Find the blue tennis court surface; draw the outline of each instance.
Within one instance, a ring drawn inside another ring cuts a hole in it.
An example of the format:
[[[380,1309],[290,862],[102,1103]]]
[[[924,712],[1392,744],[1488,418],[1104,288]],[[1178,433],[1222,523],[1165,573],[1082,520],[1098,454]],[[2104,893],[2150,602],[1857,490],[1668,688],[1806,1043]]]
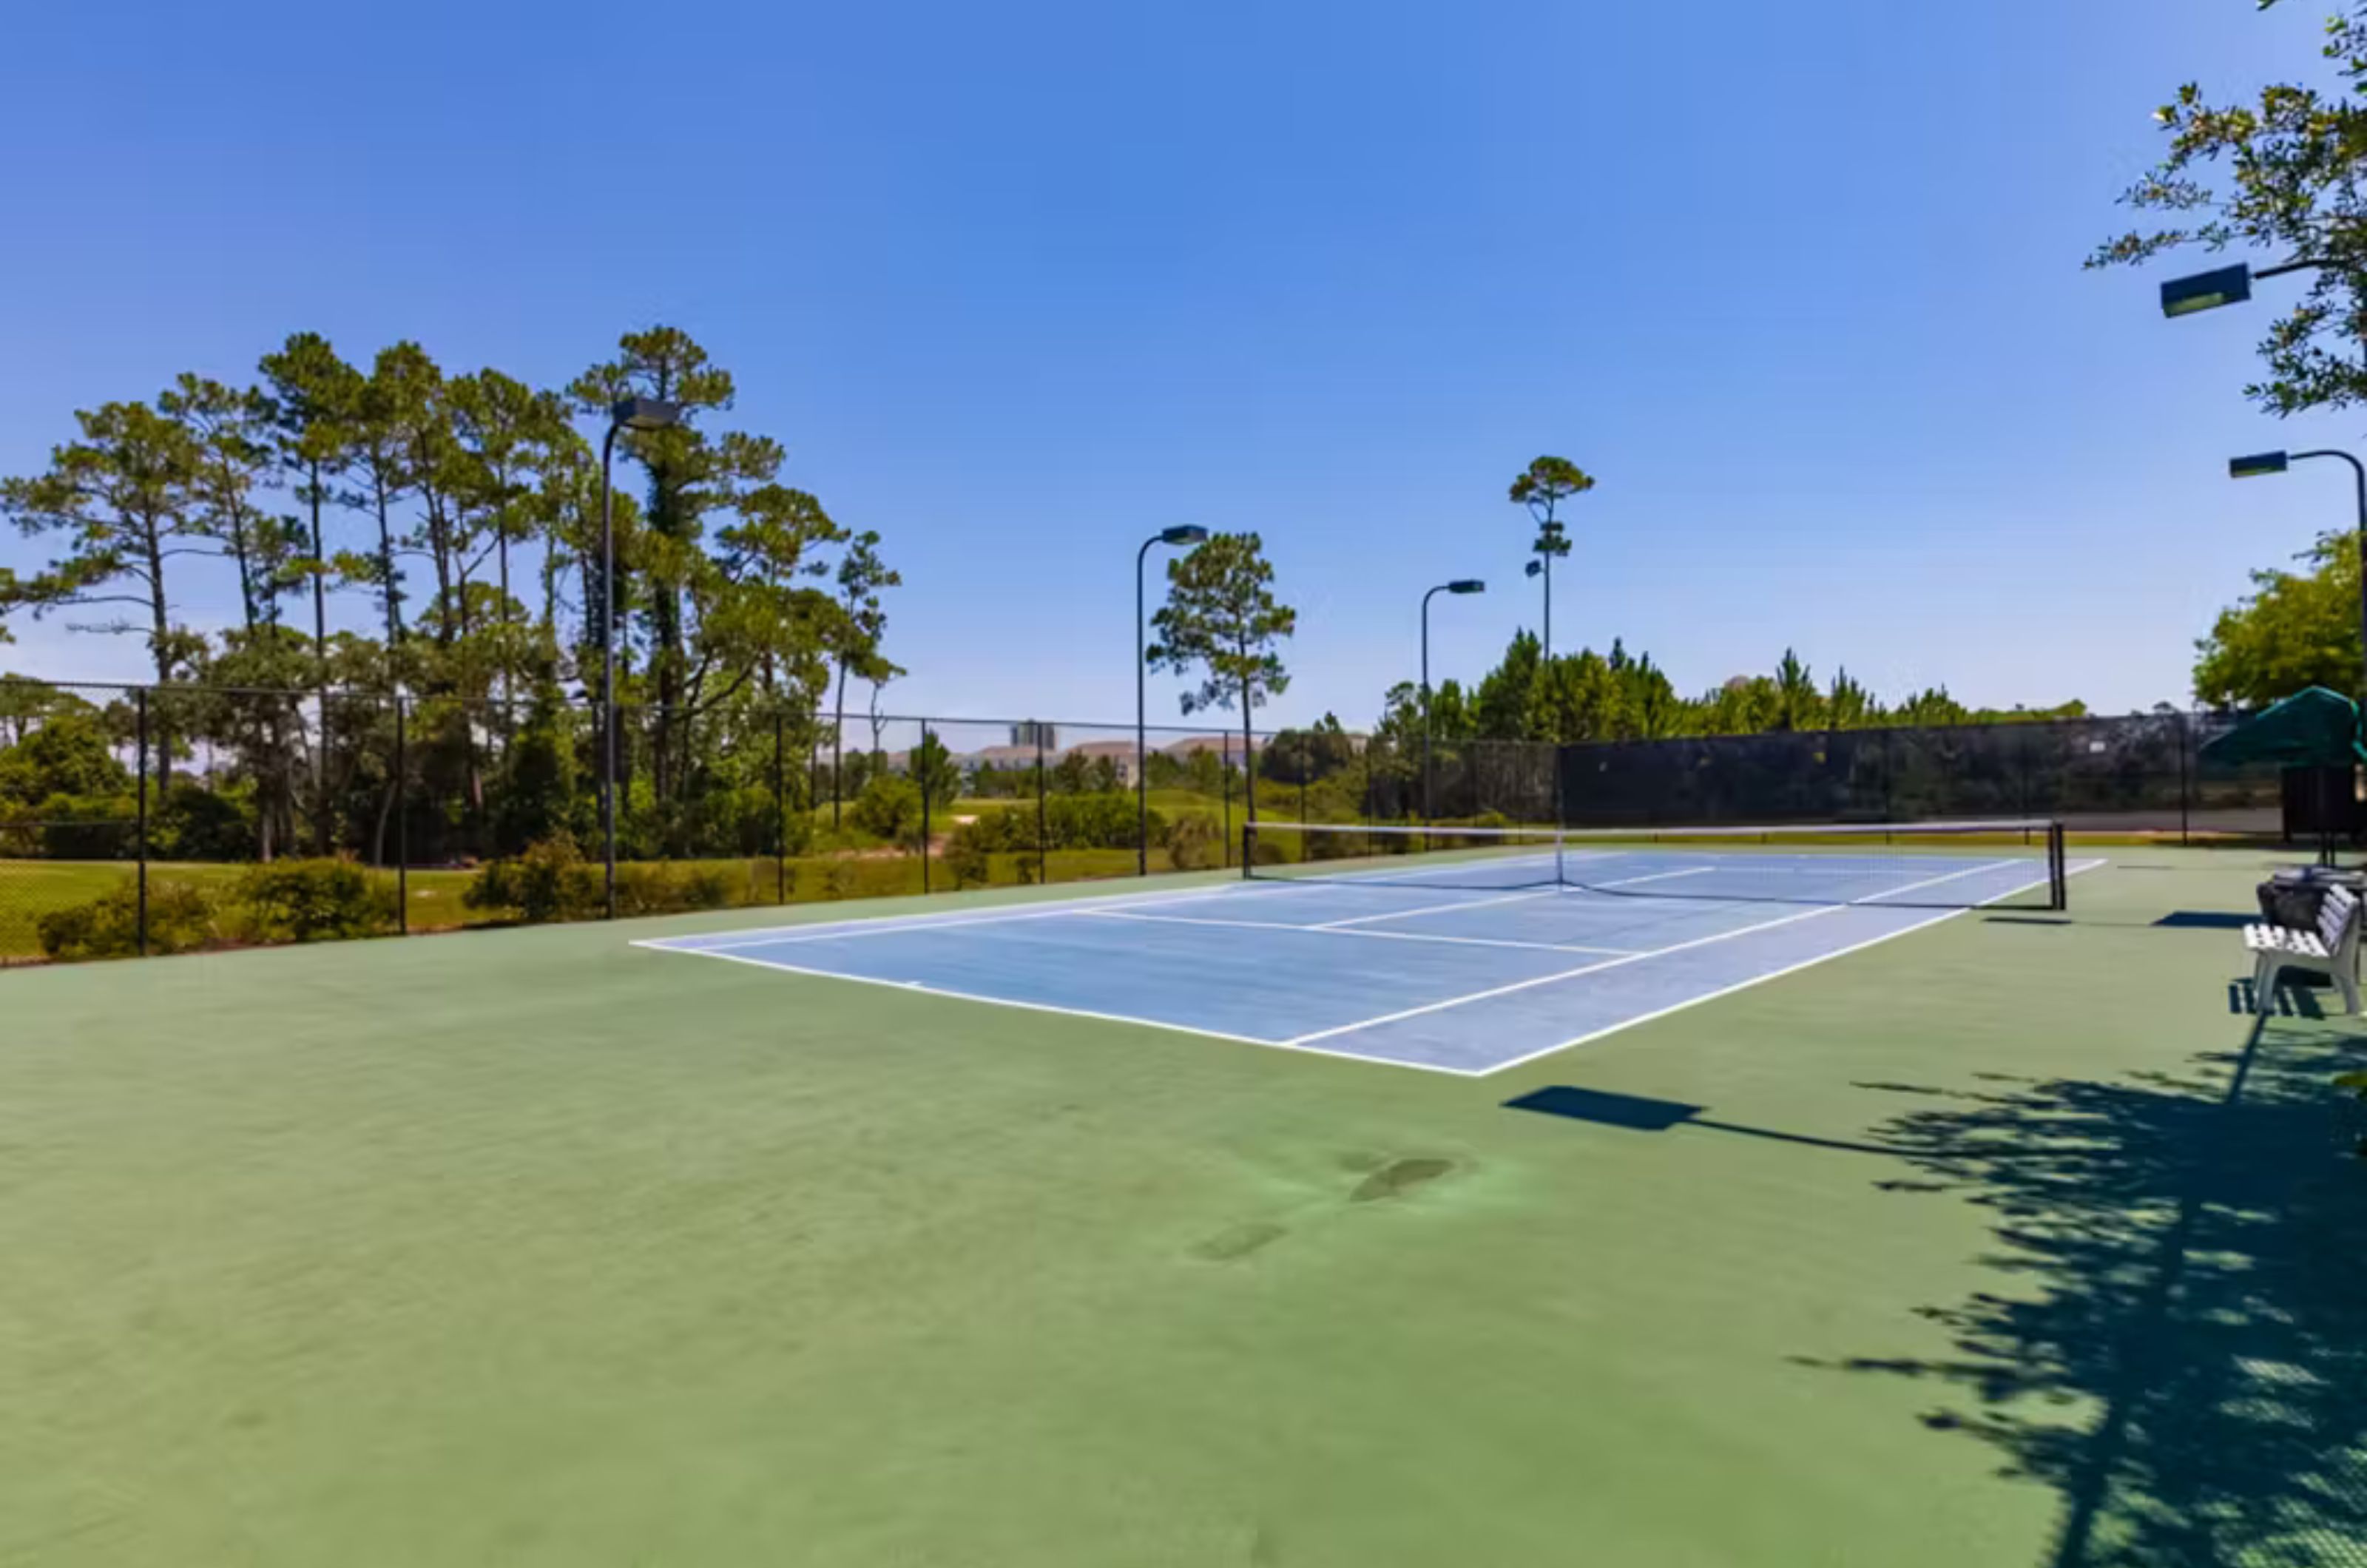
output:
[[[1487,874],[1502,886],[1424,886],[1424,870],[1330,880],[1251,882],[1149,894],[1138,892],[955,913],[884,918],[649,941],[637,945],[773,968],[792,976],[865,983],[1463,1075],[1491,1072],[2044,886],[2047,871],[2024,856],[1806,856],[1797,863],[1672,849],[1622,852],[1585,869],[1584,886],[1535,885],[1555,863],[1491,863]]]

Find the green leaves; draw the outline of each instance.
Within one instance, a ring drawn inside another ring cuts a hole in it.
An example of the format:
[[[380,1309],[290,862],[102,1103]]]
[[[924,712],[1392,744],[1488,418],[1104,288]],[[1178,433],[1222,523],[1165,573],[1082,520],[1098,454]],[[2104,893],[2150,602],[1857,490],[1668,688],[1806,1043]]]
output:
[[[1287,688],[1288,677],[1279,656],[1279,643],[1295,633],[1296,611],[1279,602],[1270,589],[1274,574],[1258,534],[1218,534],[1168,563],[1169,599],[1151,619],[1158,643],[1146,651],[1150,668],[1202,675],[1201,686],[1182,700],[1185,714],[1211,707],[1231,710],[1238,704],[1244,716]]]
[[[2270,373],[2246,389],[2247,396],[2275,413],[2348,406],[2367,397],[2367,373],[2356,345],[2367,294],[2367,105],[2293,83],[2269,85],[2250,104],[2214,105],[2190,82],[2155,117],[2169,142],[2162,162],[2123,192],[2122,205],[2172,220],[2153,228],[2133,229],[2098,247],[2086,260],[2091,269],[2137,264],[2175,249],[2252,246],[2276,261],[2306,259],[2319,264],[2299,300],[2270,327],[2259,346]],[[2323,56],[2350,83],[2367,73],[2367,6],[2330,22]]]
[[[2215,706],[2261,706],[2314,683],[2350,694],[2360,691],[2361,655],[2359,554],[2350,536],[2327,535],[2309,553],[2306,571],[2260,570],[2251,573],[2254,592],[2221,614],[2209,635],[2198,642],[2193,678],[2196,699]]]

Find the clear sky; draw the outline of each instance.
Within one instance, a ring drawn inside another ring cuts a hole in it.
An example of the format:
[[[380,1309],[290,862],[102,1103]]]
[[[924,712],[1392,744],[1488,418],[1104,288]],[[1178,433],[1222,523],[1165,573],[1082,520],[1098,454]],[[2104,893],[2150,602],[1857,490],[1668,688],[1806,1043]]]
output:
[[[2191,642],[2245,580],[2350,516],[2339,467],[2237,487],[2222,477],[2231,453],[2350,438],[2342,421],[2271,422],[2241,399],[2265,308],[2163,322],[2146,273],[2082,274],[2079,259],[2124,220],[2111,199],[2158,153],[2150,111],[2189,76],[2225,95],[2318,70],[2311,0],[1989,0],[1978,5],[1246,4],[471,6],[468,5],[22,7],[0,66],[15,150],[0,169],[9,228],[0,318],[0,473],[35,470],[82,405],[154,392],[183,368],[239,378],[291,329],[323,331],[352,359],[412,336],[456,372],[488,364],[551,385],[610,353],[619,331],[663,321],[690,330],[739,378],[738,423],[787,442],[788,474],[850,525],[878,527],[908,583],[890,602],[900,712],[1130,716],[1132,555],[1144,534],[1180,521],[1263,532],[1300,618],[1291,690],[1261,719],[1371,718],[1388,682],[1413,676],[1420,592],[1447,577],[1485,576],[1492,592],[1435,607],[1433,674],[1478,675],[1538,606],[1520,570],[1530,527],[1503,488],[1534,455],[1566,454],[1603,481],[1569,511],[1576,550],[1557,575],[1557,645],[1625,637],[1693,692],[1797,649],[1823,679],[1841,663],[1886,696],[1940,682],[1968,701],[2131,707],[2185,698]],[[70,637],[55,623],[23,628],[0,666],[49,674],[136,675],[132,640]],[[38,565],[38,547],[6,537],[0,564]],[[231,615],[226,570],[199,609]]]

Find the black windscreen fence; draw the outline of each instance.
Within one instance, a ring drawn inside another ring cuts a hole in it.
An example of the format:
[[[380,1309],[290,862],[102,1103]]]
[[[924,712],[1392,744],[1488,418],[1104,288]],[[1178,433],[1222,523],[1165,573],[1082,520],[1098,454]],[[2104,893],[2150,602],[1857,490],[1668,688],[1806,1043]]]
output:
[[[0,964],[520,923],[1236,869],[1248,823],[1448,825],[1513,829],[2050,819],[2072,831],[2204,843],[2356,834],[2361,815],[2351,776],[2206,763],[2201,749],[2238,717],[2173,713],[2021,724],[1670,739],[1579,745],[1349,733],[1334,724],[1270,732],[1034,719],[980,720],[811,711],[748,694],[701,707],[622,706],[611,738],[601,705],[555,692],[496,701],[380,692],[74,685],[0,679]],[[612,739],[616,763],[613,866],[604,778]]]
[[[1580,745],[1559,750],[1560,819],[1569,827],[1828,821],[1869,823],[2041,817],[2061,820],[2072,832],[2151,834],[2193,840],[2281,839],[2287,830],[2282,770],[2271,766],[2230,767],[2204,761],[2200,747],[2237,721],[2233,717],[2165,714],[1998,725],[1781,733]]]

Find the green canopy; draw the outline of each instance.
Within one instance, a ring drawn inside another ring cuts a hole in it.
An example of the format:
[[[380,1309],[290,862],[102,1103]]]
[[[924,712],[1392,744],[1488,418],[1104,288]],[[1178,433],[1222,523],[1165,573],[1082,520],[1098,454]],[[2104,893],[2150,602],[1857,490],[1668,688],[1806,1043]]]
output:
[[[2344,766],[2367,760],[2367,749],[2360,745],[2360,709],[2350,699],[2322,687],[2311,687],[2282,700],[2247,722],[2203,745],[2200,754],[2207,760],[2226,763],[2264,762],[2289,766]]]

